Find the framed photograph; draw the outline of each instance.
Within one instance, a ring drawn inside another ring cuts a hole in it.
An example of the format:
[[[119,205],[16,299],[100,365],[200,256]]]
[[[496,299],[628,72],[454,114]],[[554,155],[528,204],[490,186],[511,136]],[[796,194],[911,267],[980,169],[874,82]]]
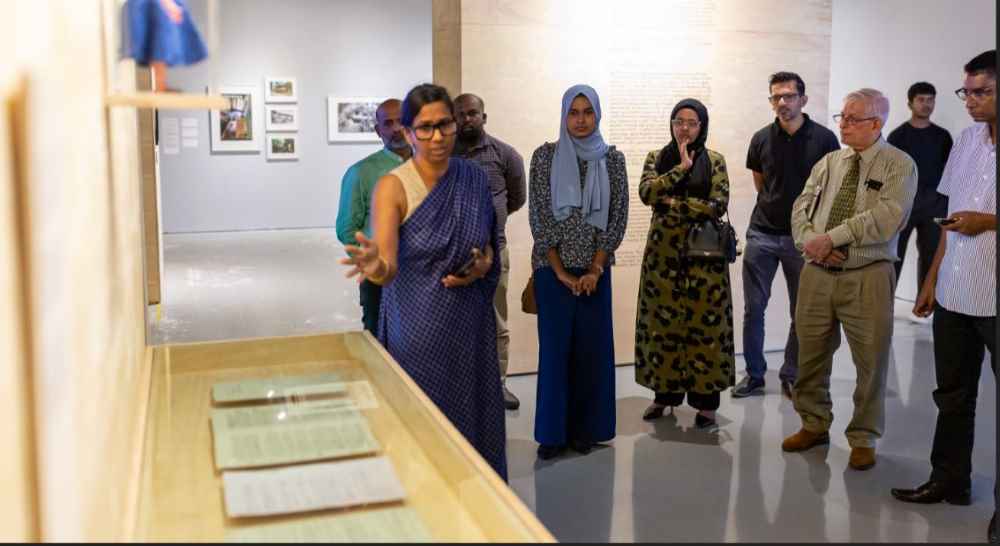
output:
[[[328,141],[333,142],[380,142],[380,138],[375,132],[377,107],[385,99],[370,97],[338,97],[330,95],[328,99]]]
[[[298,160],[298,150],[297,135],[293,134],[280,134],[268,134],[266,141],[266,156],[268,160]]]
[[[210,110],[211,152],[260,152],[260,144],[263,139],[261,117],[263,110],[259,101],[259,91],[255,86],[221,86],[216,92],[228,100],[230,107],[226,110]]]
[[[296,131],[299,129],[298,116],[298,106],[265,106],[265,123],[267,131]]]
[[[267,77],[265,80],[265,102],[270,103],[293,103],[298,102],[298,90],[296,78],[276,77]]]

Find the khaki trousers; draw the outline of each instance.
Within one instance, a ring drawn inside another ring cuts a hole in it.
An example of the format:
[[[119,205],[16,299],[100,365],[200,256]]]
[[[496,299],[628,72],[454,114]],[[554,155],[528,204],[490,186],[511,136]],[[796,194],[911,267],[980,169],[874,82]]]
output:
[[[510,267],[508,250],[505,246],[500,252],[501,264],[501,271],[494,299],[494,307],[496,319],[497,343],[497,348],[500,376],[502,381],[506,379],[508,366],[509,332],[507,325],[508,311],[507,298],[509,271]]]
[[[886,260],[860,268],[841,272],[831,272],[813,264],[807,264],[801,272],[795,318],[799,347],[799,370],[794,392],[794,405],[806,430],[816,433],[828,431],[833,420],[830,380],[834,353],[840,345],[840,329],[842,325],[858,375],[853,396],[854,412],[845,432],[851,447],[873,447],[884,431],[884,410],[885,380],[891,357],[891,341],[893,330],[893,297],[896,282],[893,264]]]

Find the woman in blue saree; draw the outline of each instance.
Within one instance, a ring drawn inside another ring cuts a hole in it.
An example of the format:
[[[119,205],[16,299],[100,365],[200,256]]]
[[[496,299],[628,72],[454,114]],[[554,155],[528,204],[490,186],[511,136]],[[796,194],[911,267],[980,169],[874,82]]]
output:
[[[353,266],[347,276],[357,275],[384,287],[377,336],[380,342],[502,478],[507,479],[505,445],[505,419],[497,359],[493,297],[500,275],[495,216],[486,173],[476,164],[452,156],[457,130],[451,99],[444,88],[424,83],[408,92],[401,109],[405,136],[414,151],[412,158],[377,181],[372,200],[372,240],[357,232],[358,245],[345,246],[349,256],[341,262]]]

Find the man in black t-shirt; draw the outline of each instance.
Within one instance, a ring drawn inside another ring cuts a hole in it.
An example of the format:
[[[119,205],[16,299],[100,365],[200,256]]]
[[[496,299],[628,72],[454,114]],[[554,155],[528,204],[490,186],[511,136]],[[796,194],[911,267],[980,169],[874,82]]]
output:
[[[802,255],[796,248],[791,233],[791,209],[796,198],[800,195],[814,165],[825,155],[840,148],[836,135],[825,127],[812,121],[802,110],[808,101],[803,80],[794,72],[777,72],[769,78],[770,101],[777,116],[774,122],[758,131],[751,140],[746,165],[752,172],[757,198],[747,233],[742,266],[744,305],[743,341],[747,376],[733,389],[733,396],[739,398],[764,392],[767,363],[764,356],[764,317],[777,267],[781,265],[789,294],[791,323],[785,348],[784,361],[779,373],[783,393],[790,398],[798,371],[798,347],[794,319],[799,278],[804,262]]]
[[[916,229],[918,257],[917,287],[921,287],[933,260],[939,241],[941,230],[932,218],[947,216],[948,199],[936,191],[953,143],[948,131],[932,123],[929,119],[935,108],[936,90],[932,84],[925,82],[917,82],[908,89],[908,106],[912,113],[911,118],[890,133],[887,142],[909,154],[918,166],[918,188],[909,221],[899,235],[897,254],[900,260],[896,264],[897,287],[910,235]]]

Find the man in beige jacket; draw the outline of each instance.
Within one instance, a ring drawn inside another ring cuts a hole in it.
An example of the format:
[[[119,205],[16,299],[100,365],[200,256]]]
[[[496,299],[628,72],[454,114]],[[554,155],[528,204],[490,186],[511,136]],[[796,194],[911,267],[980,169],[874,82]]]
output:
[[[807,264],[802,270],[795,316],[799,346],[799,374],[794,390],[794,405],[802,420],[802,430],[783,440],[783,451],[800,451],[829,442],[829,431],[833,418],[829,389],[833,355],[839,346],[841,325],[847,338],[857,372],[853,416],[845,431],[851,450],[849,467],[864,471],[875,465],[875,443],[883,433],[885,378],[891,356],[896,250],[899,230],[906,224],[918,186],[916,164],[907,154],[885,142],[880,134],[888,118],[889,100],[875,89],[863,89],[847,94],[842,112],[833,117],[839,124],[844,149],[829,153],[815,165],[792,210],[792,233],[797,247],[802,251]]]

